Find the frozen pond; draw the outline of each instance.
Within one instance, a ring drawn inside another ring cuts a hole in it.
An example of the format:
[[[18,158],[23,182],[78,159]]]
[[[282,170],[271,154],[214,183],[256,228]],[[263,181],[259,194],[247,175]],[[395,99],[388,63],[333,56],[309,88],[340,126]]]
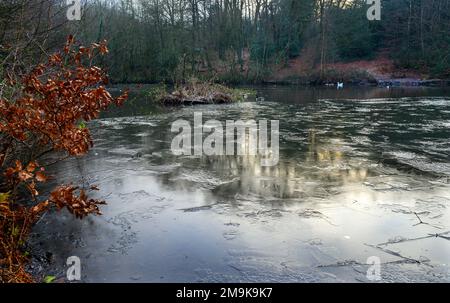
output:
[[[86,157],[60,163],[55,172],[58,182],[78,181],[99,186],[97,197],[107,200],[108,204],[102,208],[104,215],[79,221],[64,213],[44,217],[36,228],[42,235],[33,237],[33,242],[49,255],[48,265],[41,269],[43,274],[65,275],[67,257],[75,255],[81,259],[83,282],[370,282],[366,276],[368,258],[375,255],[381,262],[381,281],[450,281],[450,93],[433,89],[391,90],[374,88],[313,90],[288,87],[258,87],[258,93],[265,101],[223,105],[187,107],[146,115],[126,107],[90,124],[96,145]],[[204,120],[280,120],[280,160],[276,167],[261,167],[258,157],[220,156],[176,156],[171,153],[170,144],[175,134],[170,132],[170,126],[177,118],[193,121],[193,111],[202,111]]]

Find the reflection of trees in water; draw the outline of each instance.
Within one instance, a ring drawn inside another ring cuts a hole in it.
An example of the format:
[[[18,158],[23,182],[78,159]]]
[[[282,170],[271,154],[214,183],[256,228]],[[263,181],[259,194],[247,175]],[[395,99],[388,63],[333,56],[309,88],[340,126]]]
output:
[[[282,145],[280,151],[280,160],[277,166],[265,167],[261,165],[262,155],[230,156],[173,156],[168,148],[174,134],[167,132],[162,126],[170,125],[169,120],[158,123],[159,129],[152,129],[152,135],[142,138],[145,148],[144,154],[159,154],[148,159],[152,165],[168,165],[179,163],[178,167],[169,169],[165,172],[159,175],[158,179],[169,187],[190,190],[197,188],[211,189],[215,195],[231,198],[238,194],[249,197],[273,199],[278,198],[325,197],[331,194],[339,193],[341,187],[347,184],[364,181],[368,174],[367,168],[359,166],[351,155],[342,150],[349,145],[340,137],[339,133],[330,134],[319,131],[321,123],[312,123],[319,129],[312,128],[302,131],[291,129],[292,132],[302,133],[308,137],[306,141]],[[323,117],[319,114],[312,113],[312,118],[318,122],[322,122]],[[244,120],[252,118],[253,113],[246,115]]]
[[[318,142],[316,131],[311,129],[309,133],[308,150],[305,160],[305,165],[312,165],[319,168],[319,173],[325,178],[333,180],[341,185],[348,183],[360,182],[366,179],[368,172],[366,167],[357,167],[350,166],[351,158],[350,154],[346,156],[342,150],[341,150],[345,143],[341,138],[325,138],[325,141],[329,141],[329,143]]]
[[[369,173],[366,167],[352,167],[349,162],[352,159],[339,149],[344,143],[338,138],[324,138],[320,141],[315,130],[310,130],[307,151],[287,156],[280,149],[280,160],[277,166],[269,167],[261,166],[261,156],[204,156],[197,158],[182,158],[182,166],[185,174],[192,175],[203,174],[204,182],[211,182],[215,179],[220,180],[218,185],[213,188],[214,194],[230,198],[238,194],[249,197],[272,199],[279,198],[325,197],[339,192],[341,187],[346,184],[364,181]],[[184,188],[192,188],[195,178],[182,180],[176,178],[180,171],[176,170],[164,179],[169,182],[171,178],[177,179],[175,186],[180,186]]]

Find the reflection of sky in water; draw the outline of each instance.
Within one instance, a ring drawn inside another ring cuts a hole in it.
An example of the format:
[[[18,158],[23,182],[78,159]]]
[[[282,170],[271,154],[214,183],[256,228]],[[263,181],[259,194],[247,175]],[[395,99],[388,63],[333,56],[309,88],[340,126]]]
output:
[[[46,224],[61,224],[59,235],[49,234],[48,239],[60,238],[50,248],[58,251],[61,259],[66,254],[79,254],[86,264],[85,281],[365,281],[366,259],[371,255],[379,256],[383,262],[382,275],[388,281],[405,281],[450,280],[448,267],[450,249],[449,234],[411,241],[416,238],[449,231],[450,192],[448,188],[450,99],[441,97],[388,99],[380,96],[380,91],[346,91],[350,100],[333,99],[330,91],[312,93],[283,88],[261,90],[267,102],[252,102],[223,106],[208,106],[171,110],[154,116],[114,117],[93,122],[91,128],[96,141],[95,147],[86,158],[61,163],[57,169],[58,181],[70,180],[82,173],[89,183],[99,184],[99,195],[108,201],[104,216],[82,222],[52,217],[45,218],[39,228],[45,228]],[[193,111],[203,111],[203,120],[280,119],[280,161],[276,167],[262,167],[259,156],[223,156],[217,157],[175,156],[170,153],[170,142],[175,134],[169,133],[172,121],[183,119],[193,122]],[[363,100],[368,94],[381,99]],[[434,277],[426,275],[432,265]],[[316,101],[318,93],[322,98]]]

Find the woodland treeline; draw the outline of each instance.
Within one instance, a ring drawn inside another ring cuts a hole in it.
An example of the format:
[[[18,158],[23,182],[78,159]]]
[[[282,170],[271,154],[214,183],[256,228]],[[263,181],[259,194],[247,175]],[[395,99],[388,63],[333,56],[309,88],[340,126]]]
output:
[[[106,67],[112,79],[117,82],[138,82],[181,81],[191,76],[232,82],[257,81],[267,78],[276,71],[275,67],[286,65],[290,59],[303,56],[306,68],[324,77],[326,64],[373,58],[382,52],[394,60],[397,67],[416,70],[433,77],[450,78],[450,0],[382,0],[381,21],[368,21],[366,13],[369,6],[364,0],[82,0],[82,17],[80,21],[68,21],[66,16],[67,8],[66,0],[2,0],[0,6],[0,59],[2,63],[3,72],[14,70],[18,72],[34,62],[39,62],[43,57],[61,44],[69,34],[74,34],[77,40],[88,45],[94,41],[107,40],[110,52],[100,64]]]

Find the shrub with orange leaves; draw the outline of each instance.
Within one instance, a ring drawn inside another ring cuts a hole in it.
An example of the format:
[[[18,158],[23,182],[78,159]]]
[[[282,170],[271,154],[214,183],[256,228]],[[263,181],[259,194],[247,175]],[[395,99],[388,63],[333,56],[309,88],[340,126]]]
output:
[[[100,113],[112,104],[121,105],[127,97],[127,92],[118,97],[113,97],[104,86],[109,82],[106,73],[100,68],[93,64],[96,56],[106,54],[108,50],[105,42],[92,44],[90,47],[76,46],[73,36],[69,36],[62,52],[51,55],[46,64],[40,64],[19,80],[8,78],[9,86],[17,89],[9,98],[0,96],[0,282],[32,282],[32,277],[22,268],[27,258],[20,252],[31,228],[41,215],[53,206],[57,209],[65,208],[79,219],[91,214],[101,214],[98,206],[106,202],[88,198],[84,189],[71,185],[61,185],[56,187],[46,199],[39,198],[38,184],[47,181],[48,177],[44,170],[47,163],[40,164],[44,156],[53,152],[63,153],[64,157],[84,155],[92,146],[93,142],[89,130],[84,123],[98,117]],[[94,185],[91,190],[97,189]]]

